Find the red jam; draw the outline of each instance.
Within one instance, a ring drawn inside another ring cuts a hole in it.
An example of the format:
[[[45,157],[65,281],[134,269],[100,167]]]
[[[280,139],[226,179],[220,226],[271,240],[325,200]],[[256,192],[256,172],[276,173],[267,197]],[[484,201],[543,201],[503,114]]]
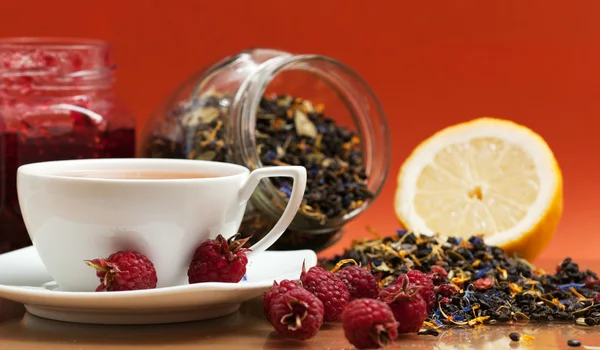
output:
[[[1,39],[0,44],[0,148],[0,247],[0,253],[24,247],[30,244],[20,213],[16,189],[16,169],[23,164],[53,160],[93,158],[121,158],[134,156],[135,142],[134,117],[115,100],[113,92],[114,68],[110,47],[105,42],[68,40],[60,42],[47,39]]]

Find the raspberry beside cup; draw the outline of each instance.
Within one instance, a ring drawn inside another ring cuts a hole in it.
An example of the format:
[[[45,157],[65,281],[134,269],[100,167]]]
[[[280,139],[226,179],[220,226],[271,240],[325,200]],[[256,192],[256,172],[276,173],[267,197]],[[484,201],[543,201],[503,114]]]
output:
[[[152,289],[156,288],[157,282],[157,274],[153,264],[146,256],[136,251],[120,251],[112,254],[106,259],[101,258],[85,261],[86,264],[97,270],[96,274],[101,283],[96,290],[97,292],[106,291],[124,291],[133,290]]]

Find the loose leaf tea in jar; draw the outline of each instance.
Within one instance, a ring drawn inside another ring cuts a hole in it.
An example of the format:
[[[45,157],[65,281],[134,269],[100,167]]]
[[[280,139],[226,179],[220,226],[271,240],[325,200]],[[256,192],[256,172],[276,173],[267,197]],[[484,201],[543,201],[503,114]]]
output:
[[[134,132],[135,118],[116,100],[113,90],[115,69],[111,48],[106,42],[80,39],[32,38],[0,39],[0,139],[3,150],[0,155],[0,253],[30,245],[30,241],[22,220],[16,190],[16,171],[20,165],[42,161],[89,158],[120,158],[133,157],[135,152]]]
[[[262,49],[253,49],[225,59],[206,70],[197,73],[180,86],[161,108],[157,109],[145,129],[140,155],[144,157],[193,159],[236,163],[254,169],[265,166],[300,165],[306,167],[308,175],[307,188],[299,211],[289,228],[273,247],[277,249],[322,249],[339,238],[344,225],[367,208],[381,190],[389,168],[390,142],[386,119],[378,101],[369,87],[355,72],[338,61],[320,55],[296,55],[285,52]],[[292,185],[287,178],[275,178],[262,182],[251,198],[240,228],[242,235],[258,240],[271,229],[287,202]]]

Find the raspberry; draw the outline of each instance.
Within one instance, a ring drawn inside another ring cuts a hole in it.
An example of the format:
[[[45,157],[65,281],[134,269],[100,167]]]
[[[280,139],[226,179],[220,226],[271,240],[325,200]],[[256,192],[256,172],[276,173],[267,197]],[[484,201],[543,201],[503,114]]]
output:
[[[248,262],[246,254],[250,249],[241,247],[247,242],[249,238],[239,240],[235,240],[237,235],[227,240],[220,234],[213,240],[208,240],[204,242],[196,249],[188,270],[188,280],[190,284],[206,282],[220,282],[237,283],[242,279],[246,272],[246,266]]]
[[[454,295],[458,292],[457,288],[452,284],[444,283],[446,284],[442,284],[437,287],[436,286],[437,292],[437,293],[443,296],[444,297],[450,297]]]
[[[390,306],[394,314],[396,320],[399,324],[398,333],[417,333],[422,326],[428,315],[427,310],[427,305],[419,292],[420,287],[409,284],[409,279],[406,275],[402,277],[401,283],[396,283],[389,286],[380,292],[379,298]]]
[[[351,296],[351,299],[368,298],[377,298],[379,291],[379,286],[373,275],[369,270],[356,266],[347,266],[334,273],[346,286]]]
[[[600,304],[600,293],[596,293],[596,294],[593,299],[594,303],[596,304]]]
[[[489,289],[494,286],[495,280],[493,277],[485,277],[483,278],[477,279],[473,284],[475,288],[479,289],[480,290],[485,290]]]
[[[427,310],[430,311],[435,305],[436,300],[433,281],[430,276],[418,270],[411,270],[406,273],[410,283],[416,286],[421,286],[419,293],[427,305]],[[402,281],[404,274],[400,274],[394,283],[398,285]]]
[[[355,347],[359,349],[378,348],[383,347],[397,338],[398,332],[397,333],[398,324],[391,309],[388,305],[381,301],[374,299],[361,298],[351,301],[346,307],[342,315],[342,324],[345,336]]]
[[[308,291],[302,288],[295,288],[277,296],[271,301],[268,316],[269,321],[277,332],[284,337],[293,338],[303,340],[311,338],[316,335],[323,323],[324,305],[318,298]]]
[[[592,289],[596,286],[600,286],[600,279],[599,279],[594,276],[589,275],[585,278],[584,283],[586,288]]]
[[[297,288],[301,288],[301,285],[297,281],[287,280],[282,280],[279,284],[274,281],[273,286],[265,293],[263,301],[264,314],[268,317],[268,312],[270,308],[271,303],[274,298],[291,290]]]
[[[447,280],[448,273],[447,272],[444,268],[440,266],[435,265],[431,267],[431,271],[429,272],[429,276],[430,276],[434,285],[439,285],[443,283]]]
[[[97,270],[96,274],[101,283],[96,290],[97,292],[106,291],[121,291],[151,289],[157,288],[157,275],[153,263],[144,255],[136,251],[120,251],[112,254],[107,259],[99,258],[85,261],[86,264]]]
[[[344,308],[349,302],[351,297],[346,285],[337,277],[331,272],[319,267],[313,267],[306,271],[303,264],[302,272],[300,278],[302,284],[308,291],[312,293],[323,302],[324,308],[324,320],[328,322],[336,321],[340,318]]]

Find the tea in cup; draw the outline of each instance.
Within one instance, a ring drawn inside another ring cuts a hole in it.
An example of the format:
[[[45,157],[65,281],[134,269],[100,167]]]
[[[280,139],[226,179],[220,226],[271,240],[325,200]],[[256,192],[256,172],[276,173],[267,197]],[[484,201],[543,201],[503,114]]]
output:
[[[20,167],[17,173],[17,191],[22,215],[31,240],[47,270],[63,291],[94,291],[99,283],[94,270],[85,264],[85,260],[106,257],[120,250],[135,250],[147,256],[154,264],[158,277],[158,288],[187,284],[187,269],[196,248],[204,241],[222,234],[226,239],[238,233],[248,200],[261,179],[268,177],[292,177],[293,185],[289,201],[280,219],[266,236],[251,247],[250,256],[265,250],[279,238],[292,221],[301,203],[306,185],[306,168],[299,166],[281,166],[260,168],[251,172],[246,168],[235,164],[207,161],[168,159],[135,159],[94,159],[55,161],[28,164]]]

